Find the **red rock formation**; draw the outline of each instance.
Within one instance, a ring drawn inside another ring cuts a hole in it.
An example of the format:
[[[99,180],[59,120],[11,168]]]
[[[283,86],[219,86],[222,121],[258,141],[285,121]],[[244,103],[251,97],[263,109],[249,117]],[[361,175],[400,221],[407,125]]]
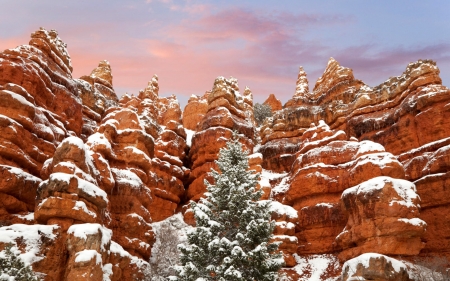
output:
[[[77,79],[78,87],[83,105],[83,119],[84,123],[81,137],[85,140],[92,134],[93,134],[104,116],[106,111],[109,107],[116,106],[118,99],[112,86],[112,78],[111,69],[108,61],[101,61],[98,67],[93,70],[90,76],[83,76],[79,79]]]
[[[142,127],[127,123],[127,112],[115,114],[105,110],[117,101],[112,85],[111,71],[108,62],[102,62],[90,75],[78,80],[72,79],[70,60],[65,44],[59,39],[56,32],[42,29],[32,34],[31,46],[23,46],[0,53],[0,123],[1,137],[0,166],[3,180],[0,184],[0,219],[3,225],[18,223],[42,223],[50,226],[37,225],[36,239],[43,241],[34,252],[42,256],[39,262],[31,261],[35,270],[47,274],[46,280],[78,279],[81,274],[93,273],[91,280],[101,280],[109,262],[114,273],[110,274],[113,280],[119,280],[128,274],[128,280],[144,269],[146,263],[134,262],[135,266],[129,266],[134,257],[122,249],[120,254],[115,254],[107,247],[101,253],[103,261],[99,264],[94,258],[77,263],[78,253],[91,250],[90,246],[82,241],[75,242],[66,232],[72,224],[79,226],[85,223],[100,223],[112,229],[117,223],[117,204],[111,205],[111,197],[120,192],[127,193],[127,183],[123,183],[119,169],[115,165],[111,170],[110,164],[124,163],[132,170],[134,165],[142,164],[142,150],[153,156],[154,150],[153,139],[142,132]],[[146,206],[147,222],[141,216],[131,214],[120,226],[114,237],[126,239],[123,243],[129,251],[141,257],[149,257],[154,237],[149,224],[151,219]],[[29,251],[26,240],[32,228],[4,228],[0,231],[14,232],[14,238],[11,242],[18,245],[22,251]],[[151,203],[150,189],[140,185],[138,190],[148,190],[148,196],[143,192],[133,196],[137,201]],[[87,144],[73,135],[87,139],[94,131],[98,131]],[[103,119],[111,124],[98,128],[100,122],[107,113],[112,113]],[[126,120],[122,123],[112,119],[118,115]],[[76,244],[78,248],[74,252],[71,247]],[[53,228],[53,234],[49,233],[48,228]],[[116,259],[112,264],[108,259]],[[122,269],[124,275],[118,273]]]
[[[272,212],[272,218],[276,223],[275,228],[273,233],[274,235],[273,241],[281,242],[279,249],[282,253],[287,267],[291,267],[296,265],[295,259],[293,255],[297,252],[298,242],[297,237],[295,237],[295,229],[298,224],[298,218],[297,211],[291,207],[280,203],[275,201],[276,202],[271,202],[270,208]]]
[[[193,95],[189,98],[188,102],[184,109],[183,114],[183,125],[185,129],[193,130],[196,131],[198,125],[201,121],[207,112],[208,108],[208,98],[209,92],[206,92],[203,96],[199,96]]]
[[[274,94],[270,94],[268,98],[265,100],[263,104],[271,106],[272,112],[277,111],[282,109],[282,105],[280,100],[276,98]]]
[[[277,112],[260,127],[261,147],[254,153],[256,142],[252,92],[247,88],[240,94],[236,79],[216,78],[212,90],[201,97],[193,96],[182,113],[176,97],[159,97],[159,83],[156,74],[138,96],[124,95],[119,101],[114,91],[111,67],[107,61],[101,61],[89,76],[73,79],[71,62],[65,45],[55,32],[42,29],[32,34],[31,44],[0,52],[0,224],[0,250],[10,241],[20,251],[34,253],[34,259],[27,261],[36,271],[46,273],[46,280],[77,280],[89,275],[90,280],[135,280],[144,277],[154,238],[151,223],[167,218],[183,208],[188,200],[198,200],[205,191],[204,181],[215,164],[219,152],[236,130],[240,141],[249,152],[249,168],[265,175],[259,186],[265,191],[264,199],[278,199],[273,217],[276,222],[275,239],[282,242],[281,247],[288,267],[295,265],[294,253],[305,255],[323,253],[338,255],[342,261],[370,251],[393,255],[450,255],[449,220],[450,151],[449,90],[443,86],[435,62],[425,60],[409,64],[403,74],[372,88],[354,78],[352,70],[341,66],[332,58],[310,93],[305,71],[300,67],[294,97],[283,107],[272,94],[267,101]],[[353,267],[360,274],[352,277],[382,276],[378,272],[389,270],[389,261],[381,259],[381,268]],[[266,174],[281,173],[270,180]],[[422,200],[420,205],[413,186]]]
[[[226,79],[222,77],[218,77],[215,81],[212,91],[208,96],[208,110],[201,122],[197,127],[198,131],[192,138],[192,145],[189,152],[189,156],[191,163],[190,184],[186,194],[187,200],[198,200],[206,190],[204,183],[204,179],[213,180],[206,174],[213,168],[217,170],[216,164],[213,162],[218,159],[218,153],[221,147],[225,147],[227,141],[230,140],[234,131],[238,132],[239,140],[245,149],[251,152],[253,151],[255,136],[254,134],[251,93],[247,88],[244,96],[240,95],[236,79]]]
[[[263,168],[280,172],[291,170],[297,152],[306,138],[304,135],[310,123],[322,119],[332,128],[344,130],[348,136],[364,140],[370,140],[382,144],[386,151],[398,156],[405,169],[407,178],[416,184],[419,196],[424,198],[423,209],[420,216],[428,225],[424,238],[427,243],[421,253],[448,253],[449,245],[445,234],[449,230],[436,219],[437,215],[447,217],[448,202],[443,200],[447,182],[446,178],[448,158],[445,147],[449,144],[445,141],[450,137],[450,130],[447,113],[444,109],[450,96],[447,88],[441,85],[439,70],[433,61],[423,60],[408,65],[405,72],[400,76],[391,78],[379,86],[371,88],[354,78],[351,70],[340,66],[336,61],[331,59],[323,75],[318,81],[312,93],[297,95],[287,103],[284,109],[274,115],[271,122],[266,123],[261,129],[261,134],[263,145],[260,150],[263,155]],[[430,194],[436,195],[441,198],[437,201]]]
[[[52,157],[59,142],[70,134],[80,133],[82,125],[82,113],[76,85],[71,76],[72,68],[65,44],[61,41],[56,32],[42,29],[32,34],[30,44],[3,51],[0,56],[0,167],[2,180],[0,184],[0,215],[1,225],[12,225],[2,228],[0,248],[4,247],[4,243],[12,243],[24,251],[31,252],[39,258],[27,260],[28,264],[33,263],[35,270],[49,273],[49,278],[56,280],[64,270],[65,260],[60,261],[57,257],[64,245],[60,229],[56,226],[27,226],[13,223],[35,224],[34,215],[36,192],[41,181],[40,173],[45,161]],[[48,272],[51,267],[56,267],[52,273]],[[42,259],[48,254],[49,258]]]
[[[367,252],[375,252],[388,255],[417,256],[424,245],[421,240],[426,228],[426,223],[418,218],[420,199],[417,194],[414,184],[405,180],[393,179],[389,177],[376,177],[344,191],[342,195],[341,204],[349,215],[346,227],[336,238],[336,242],[344,249],[339,255],[340,260],[345,261]]]
[[[343,267],[343,271],[340,279],[344,281],[353,280],[363,280],[386,281],[408,281],[410,280],[406,265],[402,262],[386,256],[378,254],[368,253],[369,254],[364,254],[346,262]]]
[[[406,70],[401,76],[392,78],[379,86],[371,88],[354,78],[351,70],[340,66],[335,60],[331,59],[322,77],[318,80],[312,93],[295,97],[286,104],[286,108],[273,116],[273,121],[268,123],[261,129],[263,144],[280,139],[288,138],[287,142],[296,143],[295,138],[302,135],[305,129],[311,124],[323,120],[332,128],[343,129],[348,135],[363,139],[369,139],[385,146],[388,151],[396,155],[436,140],[448,137],[446,133],[448,124],[445,120],[445,113],[442,108],[448,95],[448,89],[440,85],[439,71],[434,62],[427,60],[409,64]],[[428,120],[433,120],[436,125],[427,124]],[[426,114],[433,114],[434,118],[428,118]],[[431,106],[433,110],[428,110]]]
[[[379,231],[371,231],[365,224],[354,231],[367,231],[365,238],[348,239],[349,243],[335,243],[336,238],[346,226],[350,230],[350,224],[356,224],[351,212],[363,212],[363,207],[352,207],[345,205],[348,200],[340,201],[341,193],[354,186],[379,176],[386,176],[399,179],[405,178],[404,169],[392,154],[385,152],[381,145],[368,141],[347,141],[344,131],[333,131],[321,121],[319,126],[309,128],[299,139],[304,140],[298,147],[297,160],[292,164],[288,179],[272,189],[272,196],[285,204],[292,206],[299,212],[299,222],[296,233],[299,243],[297,253],[304,254],[333,253],[344,249],[353,248],[341,254],[344,260],[364,252],[378,251],[377,245],[364,242],[369,240],[376,241],[382,239],[390,239],[394,236],[409,235],[412,240],[403,239],[403,244],[398,240],[398,252],[395,247],[390,246],[391,252],[382,252],[388,254],[416,255],[422,247],[421,238],[424,232],[423,226],[418,228],[415,232],[409,231],[394,233]],[[390,209],[383,205],[386,210],[390,210],[393,227],[398,218],[418,218],[419,212],[415,205],[408,209],[401,211]],[[371,223],[379,218],[382,225],[386,215],[377,209],[368,211],[371,215]],[[387,192],[386,198],[383,204],[387,204],[396,198],[392,193]],[[351,247],[356,244],[365,249],[360,251]],[[400,220],[396,226],[401,229],[405,226]],[[406,243],[411,243],[409,251],[404,251]],[[364,202],[357,206],[364,206],[369,203]],[[356,221],[364,221],[363,218]],[[347,208],[347,212],[342,211]]]
[[[421,211],[420,218],[427,222],[427,230],[424,236],[426,242],[425,248],[420,252],[425,255],[430,255],[442,254],[448,257],[450,254],[450,241],[447,234],[450,230],[446,222],[450,219],[449,202],[450,173],[448,172],[450,162],[449,137],[423,146],[400,155],[398,159],[404,163],[406,174],[406,178],[414,182],[417,188],[417,192],[421,199]]]
[[[184,165],[187,155],[186,133],[181,123],[181,112],[178,101],[174,96],[166,98],[158,96],[159,87],[157,75],[155,75],[144,90],[140,91],[139,96],[135,97],[124,96],[120,101],[121,106],[137,111],[137,116],[143,130],[154,138],[154,153],[147,169],[150,173],[146,179],[142,179],[151,189],[153,196],[153,200],[149,207],[153,221],[160,221],[174,214],[184,195],[184,184],[190,171]]]
[[[304,70],[302,66],[299,67],[299,72],[296,84],[296,91],[292,99],[287,102],[285,106],[288,107],[297,105],[296,104],[297,100],[301,100],[304,97],[308,97],[309,93],[309,85],[306,72]]]

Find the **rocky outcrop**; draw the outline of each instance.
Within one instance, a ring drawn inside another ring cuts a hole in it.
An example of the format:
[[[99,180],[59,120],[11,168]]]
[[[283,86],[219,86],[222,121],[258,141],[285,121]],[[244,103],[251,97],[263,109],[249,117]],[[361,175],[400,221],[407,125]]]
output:
[[[72,70],[71,61],[65,45],[58,36],[57,32],[40,29],[32,34],[29,45],[23,45],[13,49],[6,50],[0,53],[0,168],[2,180],[0,182],[0,219],[3,225],[18,223],[33,224],[34,220],[33,214],[37,188],[42,181],[40,174],[46,160],[53,157],[57,146],[65,138],[71,135],[80,134],[82,130],[82,105],[78,93],[77,86],[71,75]]]
[[[368,253],[347,261],[343,266],[342,274],[340,280],[344,281],[351,280],[363,280],[386,281],[408,281],[410,280],[407,267],[404,263],[395,259],[379,254]]]
[[[111,68],[108,61],[105,60],[100,62],[97,68],[95,68],[89,76],[83,76],[79,79],[76,80],[83,106],[83,119],[84,123],[81,137],[86,140],[88,136],[92,135],[105,115],[105,111],[110,107],[117,105],[118,99],[112,85],[112,79]]]
[[[414,182],[421,200],[421,211],[420,218],[427,222],[427,230],[424,236],[425,246],[421,253],[425,255],[443,255],[448,256],[450,253],[450,241],[447,234],[449,230],[446,221],[450,218],[448,194],[450,185],[450,173],[449,175],[450,154],[449,137],[420,147],[400,155],[398,159],[404,163],[406,174],[406,178]]]
[[[363,140],[367,139],[381,144],[390,152],[397,155],[418,147],[430,142],[448,137],[446,133],[448,124],[445,120],[445,113],[443,107],[448,96],[448,89],[442,86],[438,68],[433,61],[423,60],[409,64],[405,72],[400,77],[394,77],[380,85],[372,88],[353,78],[352,70],[341,66],[334,60],[330,59],[328,66],[323,75],[317,82],[313,92],[302,96],[295,97],[285,105],[285,109],[277,113],[265,124],[261,130],[263,144],[284,141],[296,144],[296,138],[301,136],[311,123],[316,123],[321,119],[333,129],[342,129],[350,136]],[[428,124],[432,120],[437,126]],[[429,119],[431,113],[435,117]]]
[[[296,84],[296,90],[294,95],[292,99],[287,102],[285,106],[287,107],[296,106],[297,100],[301,100],[303,98],[308,96],[309,94],[309,85],[307,77],[307,73],[304,70],[302,66],[300,66]],[[329,65],[331,61],[335,62],[334,59],[330,60]]]
[[[442,86],[438,68],[434,61],[422,60],[409,64],[401,76],[391,78],[380,85],[372,88],[355,79],[351,70],[341,66],[331,58],[323,75],[317,82],[312,92],[303,91],[301,95],[297,94],[286,104],[284,109],[274,114],[273,119],[268,119],[261,129],[262,146],[259,151],[263,156],[263,168],[279,172],[291,171],[299,151],[309,138],[306,134],[311,123],[316,123],[321,119],[334,130],[342,130],[350,138],[361,141],[369,140],[382,145],[385,151],[398,158],[399,164],[404,167],[405,174],[397,178],[405,178],[415,184],[418,194],[423,200],[420,218],[427,223],[427,230],[422,238],[426,243],[421,253],[448,253],[448,242],[445,233],[449,230],[436,219],[437,215],[447,217],[448,202],[445,201],[446,195],[448,164],[447,148],[450,131],[447,115],[446,106],[450,97],[448,88]],[[377,175],[372,174],[368,179]]]
[[[299,146],[295,161],[292,165],[286,181],[283,181],[272,189],[272,195],[275,199],[293,207],[299,213],[299,222],[295,232],[299,242],[297,254],[312,254],[341,252],[341,257],[343,261],[365,252],[379,252],[389,254],[417,255],[423,246],[421,240],[424,233],[425,223],[419,219],[418,200],[413,183],[404,181],[405,173],[402,165],[393,155],[385,151],[381,145],[368,141],[347,140],[346,134],[342,131],[331,130],[323,121],[317,126],[310,127],[302,136],[303,142]],[[386,184],[386,191],[381,187],[375,193],[375,184],[371,184],[373,179],[384,175],[387,182],[401,183],[403,184]],[[360,195],[362,203],[349,195],[355,194],[358,184],[366,188],[368,193]],[[408,207],[402,208],[401,195],[408,194]],[[399,185],[405,188],[402,192],[398,191],[396,195],[390,188]],[[380,239],[385,241],[386,251],[384,252],[377,246]],[[398,206],[391,207],[391,201],[400,202]],[[382,200],[380,207],[376,205],[377,200]],[[354,237],[349,233],[354,226]],[[398,247],[389,246],[389,240]],[[412,222],[420,224],[413,227]],[[386,228],[380,227],[385,224]]]
[[[208,110],[208,96],[211,92],[206,92],[203,96],[199,96],[193,95],[189,98],[188,102],[184,109],[183,114],[183,124],[184,128],[190,130],[197,131],[197,127],[201,122]]]
[[[284,258],[286,267],[291,267],[296,265],[294,254],[296,253],[298,245],[298,241],[295,235],[295,229],[298,224],[298,215],[296,210],[289,206],[280,203],[275,201],[276,202],[271,202],[270,209],[272,213],[272,218],[275,222],[274,236],[273,241],[279,242],[280,244],[278,248],[282,253]]]
[[[203,194],[206,190],[204,183],[205,178],[211,182],[212,178],[208,177],[208,173],[213,167],[216,171],[218,168],[214,162],[218,157],[219,150],[226,145],[226,142],[232,138],[233,131],[237,132],[239,140],[245,149],[252,153],[255,144],[254,123],[252,109],[251,91],[246,90],[244,95],[240,95],[237,80],[232,78],[226,79],[222,77],[218,77],[215,81],[212,91],[208,96],[208,110],[197,128],[197,132],[192,139],[192,145],[189,152],[189,156],[192,171],[189,180],[190,183],[186,193],[187,200],[192,200],[197,201]]]
[[[373,252],[388,255],[415,256],[419,254],[424,245],[421,240],[426,228],[426,223],[419,218],[420,199],[416,192],[414,184],[408,181],[386,177],[376,177],[344,191],[340,202],[348,215],[347,224],[342,232],[336,237],[336,243],[342,247],[339,257],[343,262],[364,253]]]
[[[280,100],[276,98],[274,94],[270,94],[268,98],[265,100],[263,104],[271,106],[272,112],[277,111],[282,109],[282,104]]]
[[[130,280],[143,272],[148,264],[138,258],[149,258],[154,238],[151,226],[150,206],[153,202],[150,189],[145,184],[139,185],[139,178],[134,172],[145,178],[154,153],[154,141],[140,124],[136,114],[127,109],[108,108],[117,104],[117,98],[112,87],[112,75],[108,62],[104,61],[90,75],[77,79],[72,79],[70,59],[65,46],[55,32],[42,29],[32,34],[30,44],[0,53],[0,101],[1,110],[0,167],[2,178],[0,185],[0,215],[2,238],[0,248],[6,243],[17,245],[21,251],[33,252],[40,257],[28,261],[36,271],[46,273],[46,280],[75,280],[82,275],[90,274],[92,280],[103,280],[104,274],[109,274],[111,280],[121,280],[125,276]],[[76,240],[69,233],[70,228],[86,226],[93,223],[108,236]],[[101,251],[88,245],[92,240],[110,241]],[[126,249],[116,243],[114,252],[111,245],[111,237]],[[19,227],[20,223],[34,226]],[[30,237],[40,242],[29,242]],[[37,233],[29,234],[34,227]]]
[[[148,185],[153,195],[153,199],[149,207],[153,221],[159,221],[175,214],[175,211],[183,198],[185,190],[184,184],[190,172],[185,165],[187,154],[186,132],[181,123],[181,111],[176,97],[172,96],[167,98],[163,97],[159,97],[159,87],[157,75],[155,75],[144,90],[141,91],[137,97],[123,96],[120,101],[121,106],[129,109],[136,114],[136,121],[139,125],[142,132],[148,135],[149,139],[152,139],[154,148],[151,149],[151,160],[147,160],[147,167],[142,170],[148,173],[146,177],[141,179],[144,183]],[[132,136],[128,141],[133,142]]]

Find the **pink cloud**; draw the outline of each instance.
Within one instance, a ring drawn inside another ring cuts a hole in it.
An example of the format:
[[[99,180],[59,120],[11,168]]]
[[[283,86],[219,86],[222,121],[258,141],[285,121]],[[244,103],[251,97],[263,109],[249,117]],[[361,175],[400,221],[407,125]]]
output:
[[[160,95],[177,94],[180,100],[185,100],[192,94],[200,95],[211,88],[216,77],[220,75],[238,77],[241,90],[247,85],[252,89],[256,101],[262,102],[271,93],[275,93],[284,103],[294,94],[298,68],[301,65],[305,66],[312,90],[316,78],[320,76],[325,68],[328,58],[333,56],[343,65],[353,68],[356,77],[364,80],[373,86],[373,81],[382,81],[390,76],[401,74],[408,62],[423,58],[437,59],[440,63],[449,61],[449,46],[445,44],[438,44],[407,49],[403,48],[391,48],[387,50],[380,50],[376,44],[339,48],[329,45],[326,41],[307,39],[307,34],[328,26],[354,24],[354,18],[338,15],[281,13],[256,11],[234,8],[216,12],[208,7],[199,5],[192,1],[166,1],[163,5],[179,5],[179,11],[192,15],[176,23],[158,26],[150,19],[131,30],[139,34],[131,36],[130,26],[136,22],[123,24],[119,21],[89,22],[61,25],[59,31],[60,36],[68,45],[74,68],[73,77],[89,74],[97,65],[99,61],[106,59],[110,61],[114,77],[113,82],[118,94],[122,94],[126,91],[135,93],[146,86],[153,74],[158,74],[160,83]],[[29,36],[20,37],[0,41],[0,48],[8,48],[27,43]],[[146,6],[155,4],[156,0]]]

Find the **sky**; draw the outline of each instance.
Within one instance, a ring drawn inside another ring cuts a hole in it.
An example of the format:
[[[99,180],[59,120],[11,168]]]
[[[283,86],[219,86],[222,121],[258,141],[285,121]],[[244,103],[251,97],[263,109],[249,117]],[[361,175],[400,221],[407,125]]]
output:
[[[284,103],[294,95],[299,66],[303,66],[308,75],[310,91],[323,72],[330,57],[335,58],[341,65],[352,68],[356,78],[362,80],[370,86],[376,86],[391,77],[401,75],[408,63],[423,59],[434,59],[440,69],[444,85],[450,86],[450,1],[382,0],[372,1],[340,0],[288,1],[278,0],[240,1],[236,0],[218,1],[174,0],[39,0],[1,0],[0,16],[0,51],[29,43],[30,34],[41,27],[57,30],[60,37],[67,44],[74,70],[72,75],[76,78],[88,74],[103,60],[108,60],[112,67],[113,85],[117,94],[137,94],[156,73],[159,78],[160,96],[176,95],[183,108],[192,94],[201,95],[212,88],[215,78],[221,76],[238,78],[241,92],[248,86],[252,91],[255,102],[263,102],[272,92]]]

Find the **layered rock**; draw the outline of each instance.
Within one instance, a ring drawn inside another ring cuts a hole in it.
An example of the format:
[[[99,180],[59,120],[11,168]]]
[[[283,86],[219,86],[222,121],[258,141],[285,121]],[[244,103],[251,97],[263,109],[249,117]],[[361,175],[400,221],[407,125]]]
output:
[[[58,147],[53,158],[46,162],[46,166],[42,173],[42,177],[46,180],[40,184],[37,192],[35,214],[35,218],[38,223],[49,224],[58,223],[65,228],[76,222],[99,223],[103,222],[108,215],[106,211],[109,203],[106,192],[97,186],[100,174],[94,165],[92,158],[82,140],[76,137],[69,137],[62,142]]]
[[[314,89],[311,93],[303,91],[301,95],[296,94],[286,105],[284,109],[274,114],[273,119],[268,119],[261,129],[262,146],[259,151],[263,154],[263,168],[281,172],[292,169],[296,155],[307,137],[303,136],[311,123],[322,119],[333,129],[342,129],[348,137],[354,137],[359,140],[370,140],[381,144],[386,151],[398,156],[401,164],[405,169],[406,175],[401,177],[414,182],[420,197],[424,199],[420,216],[428,225],[424,238],[427,243],[421,253],[448,253],[448,242],[445,234],[449,230],[436,219],[438,215],[447,218],[448,203],[444,200],[447,182],[448,160],[446,149],[450,132],[448,125],[448,113],[445,109],[450,97],[448,88],[441,85],[441,80],[435,62],[428,60],[422,60],[408,65],[405,72],[400,76],[391,78],[382,84],[372,88],[355,79],[351,70],[341,66],[335,61],[331,59],[322,77],[318,80]]]
[[[118,99],[112,85],[112,77],[111,68],[108,61],[104,60],[99,63],[98,67],[93,70],[89,76],[83,76],[79,79],[76,80],[83,106],[83,121],[84,121],[82,133],[82,137],[85,141],[88,136],[94,133],[105,114],[105,112],[109,107],[117,105]]]
[[[193,95],[189,98],[188,102],[184,109],[183,114],[183,124],[184,128],[190,130],[197,131],[197,127],[201,122],[208,110],[208,96],[211,92],[206,92],[203,96],[199,96]]]
[[[340,203],[349,215],[347,224],[342,232],[336,237],[336,241],[343,249],[339,255],[340,260],[345,261],[367,252],[375,252],[388,255],[417,256],[424,246],[421,239],[425,232],[426,224],[423,220],[419,219],[419,209],[420,199],[416,192],[414,184],[408,181],[386,177],[376,177],[344,191]]]
[[[296,90],[294,95],[293,98],[286,103],[286,107],[295,106],[297,101],[309,95],[309,85],[307,77],[307,73],[304,70],[302,66],[300,66],[296,84]],[[334,59],[330,59],[329,65],[330,67],[330,62],[335,62],[335,60]]]
[[[427,222],[427,230],[424,236],[426,242],[425,248],[420,252],[425,255],[442,255],[449,256],[450,242],[447,234],[450,230],[446,222],[450,218],[448,194],[450,185],[450,176],[449,172],[450,156],[450,139],[446,138],[420,147],[400,155],[398,159],[404,163],[406,174],[406,178],[414,182],[417,188],[417,192],[421,199],[421,211],[420,218]]]
[[[82,107],[76,84],[71,75],[72,69],[70,58],[65,45],[54,30],[50,31],[40,29],[32,34],[29,45],[23,45],[13,49],[6,50],[0,53],[0,171],[2,178],[0,185],[0,219],[3,225],[18,223],[33,224],[34,220],[33,212],[35,204],[36,192],[41,181],[40,174],[46,160],[52,157],[58,144],[69,135],[80,134],[82,130]]]
[[[144,185],[138,186],[138,177],[130,171],[139,168],[130,150],[139,156],[138,148],[125,147],[124,151],[120,150],[122,143],[117,144],[117,129],[112,124],[107,135],[98,132],[90,137],[85,145],[80,138],[70,137],[64,140],[58,147],[53,158],[46,162],[46,167],[42,172],[42,178],[49,178],[41,183],[38,190],[35,213],[36,222],[47,224],[56,224],[61,226],[67,245],[61,251],[67,251],[68,258],[64,278],[68,280],[75,280],[83,276],[90,276],[91,280],[102,280],[104,272],[112,268],[113,264],[109,265],[111,236],[129,252],[141,257],[149,257],[154,237],[150,226],[151,218],[147,209],[151,201],[150,190]],[[126,156],[130,157],[129,169],[123,170],[107,164],[120,163]],[[121,273],[116,273],[116,280],[120,280]],[[112,146],[108,137],[114,136]],[[138,139],[137,146],[143,149],[140,144]],[[119,268],[124,265],[114,264]],[[106,228],[114,229],[114,236],[111,230]],[[106,125],[98,129],[105,129]],[[115,123],[120,126],[120,122]]]
[[[138,97],[123,96],[120,101],[121,105],[136,112],[136,116],[143,132],[152,137],[154,141],[154,148],[149,156],[152,158],[149,162],[144,170],[150,174],[145,178],[140,179],[149,186],[153,195],[153,200],[149,207],[153,220],[158,221],[162,220],[174,214],[177,207],[183,198],[185,190],[184,183],[187,180],[190,170],[185,167],[185,163],[187,155],[186,131],[181,124],[181,111],[176,97],[159,97],[159,87],[157,75],[155,75],[144,90],[140,91]]]
[[[58,36],[57,32],[42,29],[32,33],[29,45],[23,45],[16,48],[3,51],[0,55],[0,81],[3,105],[2,113],[19,123],[26,129],[41,138],[51,143],[60,142],[67,134],[68,129],[76,134],[80,134],[82,127],[82,108],[78,93],[77,86],[71,75],[72,69],[70,58],[65,45]]]
[[[0,53],[0,104],[1,110],[0,169],[3,176],[0,185],[0,215],[1,225],[6,225],[1,231],[15,238],[11,241],[0,241],[1,249],[5,243],[14,243],[23,251],[37,253],[39,257],[28,262],[37,271],[46,274],[45,280],[74,280],[87,274],[91,276],[91,280],[102,280],[111,268],[110,280],[118,280],[127,275],[129,280],[142,273],[147,263],[132,256],[117,244],[116,254],[109,247],[105,247],[96,255],[86,241],[72,239],[67,230],[72,227],[95,223],[102,229],[118,227],[114,236],[128,251],[140,257],[148,257],[154,240],[150,225],[151,219],[148,209],[152,199],[148,187],[139,185],[133,196],[140,205],[136,204],[136,209],[142,212],[142,205],[146,206],[146,221],[142,216],[130,213],[121,226],[117,225],[117,209],[119,204],[111,204],[120,195],[126,198],[129,178],[120,178],[120,164],[132,167],[138,160],[126,157],[136,155],[142,158],[143,150],[154,155],[153,138],[132,131],[137,128],[112,119],[118,115],[127,119],[127,113],[107,116],[107,109],[118,101],[112,86],[111,68],[105,60],[89,75],[77,80],[71,77],[72,66],[66,47],[55,32],[42,29],[32,34],[30,44]],[[35,227],[35,237],[40,243],[31,242],[36,248],[30,249],[27,240]],[[37,224],[33,226],[21,227],[16,223]],[[103,118],[109,125],[98,127]],[[77,245],[77,251],[72,251],[73,245]],[[81,255],[82,251],[90,255]]]
[[[104,176],[102,177],[107,185],[111,206],[111,227],[113,231],[113,239],[132,254],[144,257],[149,257],[154,237],[149,224],[153,221],[150,211],[153,200],[150,188],[153,176],[152,167],[152,158],[154,154],[154,139],[146,133],[137,115],[133,110],[116,108],[106,115],[96,133],[88,138],[87,144],[95,154],[96,163],[103,166]]]
[[[413,237],[409,240],[403,239],[399,246],[405,248],[406,243],[415,243],[410,252],[392,249],[388,254],[396,254],[413,255],[418,253],[422,247],[421,238],[424,232],[423,225],[414,231],[404,228],[408,223],[397,219],[418,219],[419,214],[416,200],[411,208],[400,211],[390,210],[392,224],[397,226],[398,233],[391,233],[387,230],[373,231],[364,226],[357,230],[364,229],[367,233],[365,239],[354,239],[348,243],[336,243],[335,239],[353,219],[349,206],[346,212],[344,206],[345,201],[340,201],[342,193],[346,194],[346,190],[359,184],[380,176],[385,176],[392,180],[405,178],[405,173],[402,165],[393,155],[385,151],[381,145],[368,141],[349,140],[343,131],[330,130],[324,122],[319,122],[319,126],[314,126],[307,130],[300,139],[304,141],[298,146],[297,158],[292,167],[286,181],[283,181],[272,189],[272,196],[283,203],[292,206],[299,212],[299,222],[295,232],[299,242],[297,253],[304,254],[334,253],[352,247],[357,244],[364,244],[366,240],[392,238],[396,235]],[[384,221],[386,214],[376,210],[371,209],[371,221]],[[378,251],[376,244],[368,243],[363,252]],[[387,204],[397,198],[392,193],[386,192]],[[352,254],[345,254],[343,260],[349,257],[353,257],[357,252],[354,248]],[[411,192],[415,194],[415,189],[410,186]],[[365,206],[366,202],[357,206]]]
[[[297,250],[297,246],[298,242],[297,237],[295,237],[295,229],[298,224],[298,218],[297,211],[291,207],[272,200],[270,207],[272,214],[272,220],[275,221],[275,228],[273,233],[274,235],[273,241],[280,242],[278,249],[282,252],[285,262],[285,267],[291,267],[296,265],[296,262],[294,256]]]
[[[227,79],[219,76],[215,81],[212,91],[208,96],[208,110],[197,128],[197,132],[192,139],[192,145],[189,152],[189,158],[191,162],[191,171],[189,181],[190,183],[186,193],[186,199],[195,201],[201,198],[206,189],[204,182],[205,179],[212,181],[212,178],[208,176],[208,172],[213,168],[218,171],[218,166],[213,162],[218,159],[218,154],[221,148],[225,147],[227,141],[231,139],[234,131],[238,134],[239,141],[243,144],[243,149],[253,152],[253,148],[255,144],[254,123],[252,108],[252,103],[251,92],[246,89],[245,94],[240,95],[237,80],[233,78]]]
[[[436,140],[448,137],[448,124],[443,107],[448,96],[448,89],[442,86],[438,68],[433,61],[423,60],[408,65],[406,70],[401,76],[392,78],[380,85],[372,88],[355,79],[351,70],[341,66],[331,58],[324,73],[318,80],[312,93],[296,96],[285,105],[285,109],[275,114],[261,129],[261,137],[264,145],[274,146],[278,143],[296,144],[298,139],[311,124],[323,120],[332,128],[344,130],[349,136],[353,136],[361,140],[367,139],[380,143],[390,152],[396,155]],[[278,155],[291,154],[292,148],[280,149]],[[430,125],[428,120],[433,120],[434,124]],[[278,169],[287,169],[290,167],[279,167]]]

